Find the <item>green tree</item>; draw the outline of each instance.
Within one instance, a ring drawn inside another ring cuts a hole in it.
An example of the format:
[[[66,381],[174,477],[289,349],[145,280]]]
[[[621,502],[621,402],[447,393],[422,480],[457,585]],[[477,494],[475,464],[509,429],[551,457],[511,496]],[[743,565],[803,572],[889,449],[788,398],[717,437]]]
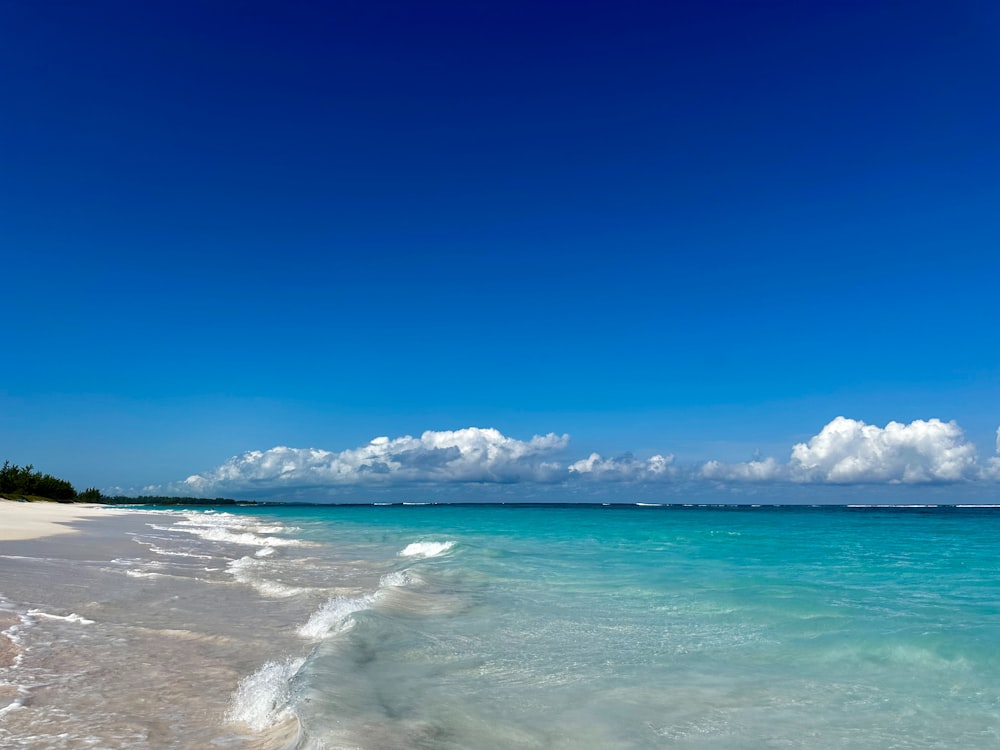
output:
[[[33,464],[21,467],[6,460],[0,470],[0,492],[8,494],[35,495],[62,501],[72,501],[76,496],[76,491],[69,482],[34,470]]]
[[[104,499],[100,491],[96,488],[90,487],[77,495],[77,500],[83,502],[101,503]]]

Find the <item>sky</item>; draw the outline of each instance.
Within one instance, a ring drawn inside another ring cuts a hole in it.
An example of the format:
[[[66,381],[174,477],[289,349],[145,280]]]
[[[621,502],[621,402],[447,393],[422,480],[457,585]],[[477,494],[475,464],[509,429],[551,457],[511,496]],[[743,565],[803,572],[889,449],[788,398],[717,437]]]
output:
[[[547,2],[36,2],[13,0],[0,6],[0,271],[4,353],[0,360],[0,457],[109,492],[332,500],[373,496],[431,499],[778,498],[798,503],[870,498],[999,501],[1000,350],[995,289],[1000,275],[1000,8],[993,2]]]

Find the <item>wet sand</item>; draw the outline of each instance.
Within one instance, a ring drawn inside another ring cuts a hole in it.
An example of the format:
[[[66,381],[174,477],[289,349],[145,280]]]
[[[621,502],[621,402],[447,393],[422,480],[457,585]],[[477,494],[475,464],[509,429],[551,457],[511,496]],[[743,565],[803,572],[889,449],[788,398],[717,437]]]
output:
[[[270,621],[289,631],[281,603],[261,599],[251,588],[235,583],[225,569],[225,561],[166,556],[150,552],[149,535],[151,522],[171,524],[175,516],[109,507],[2,501],[0,505],[0,747],[79,750],[95,747],[114,749],[283,747],[287,739],[256,736],[224,720],[230,697],[241,679],[288,645],[271,641]],[[187,534],[172,535],[185,542]]]

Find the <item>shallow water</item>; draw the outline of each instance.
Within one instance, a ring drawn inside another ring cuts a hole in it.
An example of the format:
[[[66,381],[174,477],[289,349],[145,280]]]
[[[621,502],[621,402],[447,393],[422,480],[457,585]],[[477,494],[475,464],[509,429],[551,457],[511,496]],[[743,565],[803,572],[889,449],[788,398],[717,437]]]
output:
[[[64,561],[57,541],[7,544],[0,551],[0,622],[18,655],[0,670],[0,745],[27,748],[139,747],[465,748],[994,748],[1000,741],[1000,511],[964,508],[755,508],[612,506],[396,506],[240,508],[236,511],[158,511],[136,516],[120,533],[129,545],[104,559]]]

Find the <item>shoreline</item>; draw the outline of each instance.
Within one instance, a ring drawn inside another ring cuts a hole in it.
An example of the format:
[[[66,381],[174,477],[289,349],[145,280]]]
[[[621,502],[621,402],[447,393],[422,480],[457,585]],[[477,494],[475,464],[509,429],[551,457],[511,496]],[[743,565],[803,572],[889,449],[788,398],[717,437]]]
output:
[[[96,742],[109,750],[154,750],[159,747],[198,748],[214,746],[267,749],[287,747],[292,728],[283,724],[260,731],[229,718],[234,690],[268,663],[307,648],[295,629],[318,605],[312,597],[262,596],[253,576],[256,560],[245,540],[253,537],[254,519],[156,510],[87,505],[0,500],[0,746],[17,750],[45,747],[85,750]]]
[[[81,521],[121,516],[124,511],[99,504],[75,504],[51,502],[23,502],[4,499],[0,499],[0,541],[25,541],[70,534],[78,534],[82,530],[74,524]]]

